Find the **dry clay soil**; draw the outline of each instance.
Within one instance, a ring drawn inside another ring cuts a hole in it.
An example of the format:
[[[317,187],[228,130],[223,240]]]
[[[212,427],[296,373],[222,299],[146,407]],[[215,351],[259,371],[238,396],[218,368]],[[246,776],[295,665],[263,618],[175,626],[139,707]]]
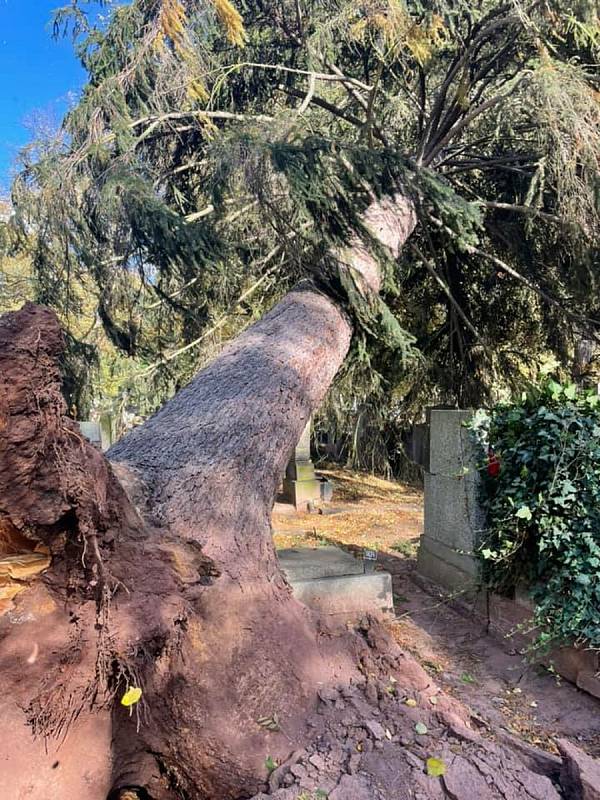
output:
[[[423,520],[422,490],[342,469],[322,470],[335,485],[334,501],[317,513],[297,514],[281,503],[276,504],[273,519],[276,547],[338,545],[348,549],[368,547],[379,550],[379,565],[392,573],[396,616],[382,628],[364,623],[365,646],[371,653],[369,672],[349,685],[323,687],[318,708],[308,723],[314,734],[308,747],[292,751],[286,763],[266,765],[271,769],[268,793],[256,797],[280,800],[390,800],[441,798],[460,800],[509,800],[600,799],[600,767],[594,758],[600,756],[600,702],[542,668],[528,662],[509,639],[500,640],[488,635],[485,624],[453,609],[439,596],[424,590],[415,573],[415,557]]]

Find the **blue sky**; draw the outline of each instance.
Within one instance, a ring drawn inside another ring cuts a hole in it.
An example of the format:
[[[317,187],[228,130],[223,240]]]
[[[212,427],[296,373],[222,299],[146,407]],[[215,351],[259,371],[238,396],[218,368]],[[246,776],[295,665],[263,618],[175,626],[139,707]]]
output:
[[[26,143],[31,135],[27,128],[27,120],[39,111],[51,119],[60,120],[69,104],[70,93],[79,91],[84,83],[85,74],[74,54],[69,39],[58,41],[53,40],[50,22],[52,11],[59,6],[67,4],[68,0],[0,0],[0,194],[8,188],[11,169],[17,149]]]

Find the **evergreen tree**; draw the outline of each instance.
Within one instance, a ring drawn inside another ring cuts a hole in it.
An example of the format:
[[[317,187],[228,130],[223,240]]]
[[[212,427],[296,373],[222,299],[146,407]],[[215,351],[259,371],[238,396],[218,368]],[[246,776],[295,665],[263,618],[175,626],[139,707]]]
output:
[[[344,301],[358,325],[353,354],[330,397],[329,418],[348,419],[349,409],[374,408],[391,423],[400,403],[406,415],[430,401],[478,403],[535,370],[535,360],[551,353],[568,369],[577,339],[596,336],[600,135],[599,72],[600,27],[594,4],[579,3],[565,11],[562,3],[446,2],[260,0],[234,8],[228,1],[138,0],[128,5],[108,4],[90,19],[98,4],[78,2],[56,13],[55,34],[72,34],[89,79],[78,104],[69,112],[58,136],[26,151],[13,195],[24,227],[38,231],[35,259],[40,299],[64,311],[74,302],[69,286],[74,277],[94,283],[99,317],[114,345],[139,359],[156,403],[187,379],[220,342],[246,326],[302,276]],[[360,215],[370,199],[404,185],[415,201],[421,225],[397,261],[385,265],[384,302],[360,295],[346,271],[325,255],[360,230]]]

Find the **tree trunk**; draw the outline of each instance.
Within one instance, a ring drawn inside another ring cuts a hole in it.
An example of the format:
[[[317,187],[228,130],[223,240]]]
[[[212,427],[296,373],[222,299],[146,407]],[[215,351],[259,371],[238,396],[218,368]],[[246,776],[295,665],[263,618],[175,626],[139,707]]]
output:
[[[185,598],[185,606],[176,610],[187,633],[170,659],[165,676],[151,689],[146,676],[145,692],[150,709],[160,701],[164,729],[178,733],[171,753],[162,755],[169,767],[188,764],[186,783],[210,797],[236,797],[242,789],[259,789],[258,776],[264,779],[265,744],[256,720],[276,716],[287,731],[297,725],[290,717],[309,703],[319,681],[328,680],[327,667],[316,644],[314,619],[293,598],[279,568],[272,542],[270,516],[275,494],[291,452],[313,409],[317,406],[347,351],[351,331],[345,316],[327,298],[308,289],[296,289],[255,326],[243,334],[154,417],[115,446],[109,454],[112,461],[123,465],[144,485],[139,495],[149,499],[153,540],[175,539],[182,554],[174,558],[174,567],[185,576],[179,597]],[[197,545],[218,576],[203,586],[185,552],[195,553]],[[282,757],[275,741],[272,757]]]
[[[456,800],[559,800],[551,780],[537,772],[557,773],[556,763],[528,753],[534,772],[498,746],[483,742],[468,728],[468,712],[440,693],[431,679],[374,624],[361,632],[331,627],[295,600],[278,566],[271,536],[270,515],[280,476],[311,412],[317,407],[346,354],[351,336],[351,323],[334,301],[306,285],[295,289],[265,317],[228,346],[217,359],[150,420],[119,442],[108,454],[114,468],[79,433],[60,396],[61,333],[52,311],[30,304],[0,320],[0,731],[3,797],[36,800],[149,800],[228,800],[248,797],[267,785],[267,757],[278,763],[298,761],[298,748],[328,748],[327,762],[313,749],[312,766],[295,768],[302,781],[319,762],[336,771],[331,799]],[[380,241],[395,254],[415,224],[411,204],[399,197],[373,203],[364,219]],[[450,767],[443,784],[425,775],[420,759],[406,749],[417,720],[428,724]],[[377,265],[358,240],[344,254],[365,292],[379,290]],[[302,797],[302,787],[278,790],[283,766],[268,777],[277,800]],[[143,689],[138,703],[128,707],[121,702],[132,688]],[[380,746],[371,753],[363,746],[366,727]],[[406,691],[419,698],[419,709],[401,704]]]

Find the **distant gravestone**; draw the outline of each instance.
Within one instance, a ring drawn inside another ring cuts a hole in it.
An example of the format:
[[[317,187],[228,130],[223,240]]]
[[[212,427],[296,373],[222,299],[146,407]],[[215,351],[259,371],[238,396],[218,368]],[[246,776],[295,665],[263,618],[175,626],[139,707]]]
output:
[[[106,415],[102,415],[99,421],[90,421],[92,420],[79,421],[79,425],[80,431],[85,438],[95,445],[99,447],[103,450],[107,450],[112,444],[114,439],[113,435],[112,422],[111,418]]]
[[[305,511],[309,504],[321,499],[321,485],[316,476],[310,453],[311,422],[310,418],[303,431],[299,441],[287,466],[286,473],[283,483],[283,492],[286,499],[295,505],[296,509]]]
[[[85,421],[80,421],[79,426],[81,434],[92,443],[102,448],[102,433],[100,423],[87,420]]]
[[[109,414],[102,414],[99,419],[99,423],[101,432],[101,445],[103,450],[106,450],[115,442],[113,419]]]

